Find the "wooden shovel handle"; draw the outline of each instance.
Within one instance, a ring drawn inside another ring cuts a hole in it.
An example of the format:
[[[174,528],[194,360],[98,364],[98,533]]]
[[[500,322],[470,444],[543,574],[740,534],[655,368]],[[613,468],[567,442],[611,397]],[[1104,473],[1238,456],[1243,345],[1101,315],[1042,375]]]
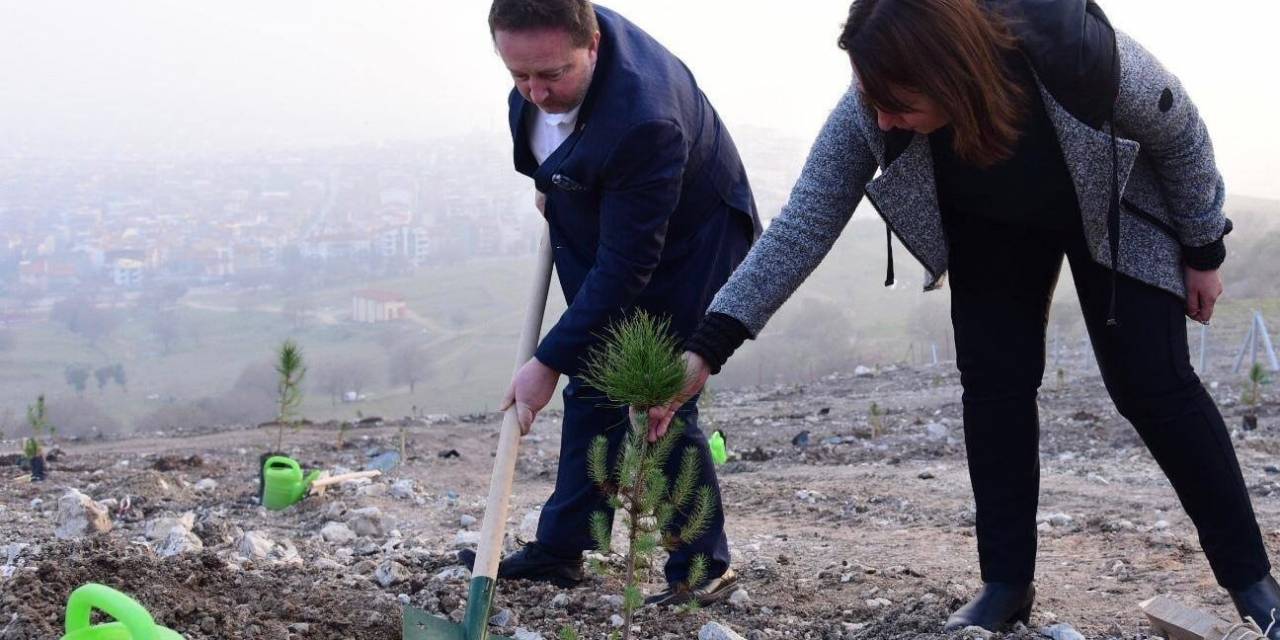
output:
[[[503,418],[487,502],[472,576],[496,579],[497,569],[502,549],[510,497],[521,434],[515,406],[506,411]],[[519,342],[515,366],[516,371],[533,357],[540,336],[552,269],[552,250],[548,230],[544,230],[538,253],[538,259]]]

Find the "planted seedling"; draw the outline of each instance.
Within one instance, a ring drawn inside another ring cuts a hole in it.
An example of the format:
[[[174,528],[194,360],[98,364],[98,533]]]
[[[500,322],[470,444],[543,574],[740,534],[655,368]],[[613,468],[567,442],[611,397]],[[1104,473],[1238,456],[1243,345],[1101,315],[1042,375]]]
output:
[[[607,498],[611,511],[621,514],[628,544],[625,553],[618,554],[612,547],[612,514],[602,511],[591,514],[590,531],[598,551],[606,556],[621,556],[624,572],[622,640],[631,639],[634,613],[644,605],[636,569],[654,566],[654,557],[660,549],[670,552],[703,536],[715,515],[715,495],[711,486],[699,485],[701,462],[697,447],[685,446],[675,478],[668,477],[666,468],[685,428],[684,422],[674,420],[668,432],[652,444],[648,440],[648,409],[666,405],[681,392],[685,384],[685,369],[676,338],[669,332],[669,324],[641,311],[609,328],[603,343],[591,351],[583,376],[587,384],[603,393],[612,405],[629,408],[629,427],[617,451],[611,453],[609,439],[602,434],[593,440],[588,455],[589,478]],[[691,563],[688,580],[677,589],[695,590],[706,579],[707,559],[699,554]],[[592,566],[599,572],[610,572],[607,565],[596,561]]]

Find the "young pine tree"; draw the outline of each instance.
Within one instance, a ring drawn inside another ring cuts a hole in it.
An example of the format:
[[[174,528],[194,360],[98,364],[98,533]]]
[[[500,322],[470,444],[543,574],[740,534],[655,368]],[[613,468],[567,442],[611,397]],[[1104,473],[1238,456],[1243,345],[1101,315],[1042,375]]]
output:
[[[279,377],[277,387],[278,391],[277,406],[277,435],[274,451],[281,451],[283,432],[286,425],[297,427],[300,423],[299,409],[303,400],[302,385],[306,372],[301,348],[292,340],[286,340],[277,351],[275,369]]]
[[[586,383],[603,393],[612,404],[629,408],[629,428],[618,451],[611,461],[608,438],[597,435],[589,449],[588,470],[592,482],[607,496],[609,504],[621,516],[629,545],[623,557],[625,569],[622,639],[629,640],[634,612],[644,605],[637,577],[637,566],[653,566],[652,558],[661,548],[670,552],[704,535],[714,515],[715,497],[711,487],[697,485],[701,471],[698,450],[690,445],[681,452],[679,471],[673,480],[665,472],[685,425],[675,420],[670,430],[655,443],[648,443],[648,409],[668,404],[685,386],[685,367],[667,321],[659,321],[642,310],[610,327],[603,343],[592,351],[582,377]],[[599,553],[613,555],[611,518],[604,512],[595,512],[591,519],[591,533]],[[693,562],[685,588],[694,589],[705,580],[707,559],[699,555]]]

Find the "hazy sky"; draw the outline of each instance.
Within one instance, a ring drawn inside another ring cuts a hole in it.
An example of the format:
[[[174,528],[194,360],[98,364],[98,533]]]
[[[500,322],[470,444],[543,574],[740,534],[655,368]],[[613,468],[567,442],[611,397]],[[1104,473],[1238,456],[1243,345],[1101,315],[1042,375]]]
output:
[[[0,0],[0,155],[16,150],[39,154],[96,151],[245,149],[425,138],[480,131],[503,135],[508,76],[492,50],[485,24],[487,0],[220,0],[202,3],[161,0]],[[615,0],[608,4],[644,27],[686,61],[729,125],[772,127],[803,138],[812,137],[850,79],[846,58],[833,44],[849,0]],[[1280,3],[1264,0],[1102,0],[1114,23],[1139,39],[1183,79],[1208,122],[1230,192],[1280,198],[1275,152],[1280,148],[1280,84],[1273,81],[1280,58],[1280,39],[1274,34]]]

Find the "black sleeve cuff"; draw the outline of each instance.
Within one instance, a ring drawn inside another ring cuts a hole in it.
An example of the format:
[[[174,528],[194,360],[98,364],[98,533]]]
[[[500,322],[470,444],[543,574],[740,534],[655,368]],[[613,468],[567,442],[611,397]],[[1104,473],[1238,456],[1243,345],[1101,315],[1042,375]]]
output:
[[[1182,250],[1184,263],[1190,268],[1200,271],[1210,271],[1219,268],[1226,258],[1226,252],[1224,237],[1233,230],[1233,224],[1230,219],[1227,219],[1222,236],[1215,241],[1203,246],[1196,247],[1184,246]]]
[[[712,374],[718,374],[733,352],[752,336],[748,329],[737,319],[725,314],[717,313],[709,313],[701,322],[693,334],[684,344],[684,350],[699,354],[710,365]]]

